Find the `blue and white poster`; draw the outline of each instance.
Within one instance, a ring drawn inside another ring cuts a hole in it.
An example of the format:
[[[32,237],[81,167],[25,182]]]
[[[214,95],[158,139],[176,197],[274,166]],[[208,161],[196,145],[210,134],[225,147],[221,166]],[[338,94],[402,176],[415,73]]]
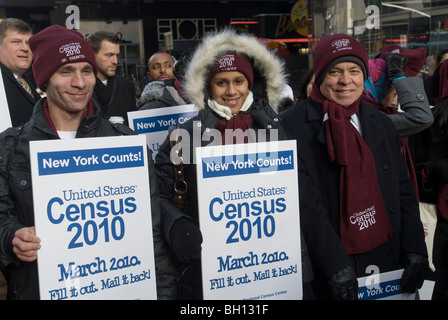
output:
[[[145,136],[130,136],[61,140],[34,141],[30,143],[33,193],[36,233],[41,240],[41,248],[38,252],[38,272],[41,299],[50,300],[77,299],[157,299],[152,228],[147,149]]]
[[[202,270],[204,299],[227,299],[250,300],[275,299],[302,299],[302,279],[297,166],[296,159],[296,143],[292,140],[278,142],[241,144],[196,148],[199,212],[200,228],[203,236],[202,251]]]
[[[128,112],[129,127],[138,134],[146,135],[147,140],[147,144],[151,152],[154,161],[162,142],[164,142],[168,134],[168,130],[171,125],[183,124],[197,115],[198,111],[197,107],[192,104],[185,105],[153,109]]]

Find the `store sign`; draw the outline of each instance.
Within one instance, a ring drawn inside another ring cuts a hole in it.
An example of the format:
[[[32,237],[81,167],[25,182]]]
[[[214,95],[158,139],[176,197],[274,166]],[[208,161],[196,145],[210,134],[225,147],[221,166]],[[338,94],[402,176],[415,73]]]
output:
[[[282,15],[279,20],[275,37],[284,37],[285,35],[295,31],[297,33],[303,36],[308,37],[308,17],[307,0],[298,0],[292,9],[290,17],[286,15]]]

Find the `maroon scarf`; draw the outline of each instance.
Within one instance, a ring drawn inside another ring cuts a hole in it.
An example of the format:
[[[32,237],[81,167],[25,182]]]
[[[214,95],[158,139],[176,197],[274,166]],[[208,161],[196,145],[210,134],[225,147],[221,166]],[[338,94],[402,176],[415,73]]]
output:
[[[388,240],[392,232],[387,215],[377,177],[374,157],[361,135],[350,122],[350,117],[359,110],[360,98],[352,105],[346,108],[326,99],[315,84],[311,93],[311,98],[323,106],[324,117],[329,117],[324,123],[326,133],[327,147],[330,159],[341,167],[340,184],[340,236],[345,248],[349,254],[357,254],[369,251],[379,246]]]
[[[240,137],[236,136],[240,133],[243,133],[250,128],[253,122],[252,116],[250,114],[242,113],[238,113],[229,120],[222,118],[219,120],[216,129],[220,130],[222,137],[222,145],[240,143],[241,141]],[[232,141],[226,141],[226,129],[230,129],[233,133],[233,137]],[[244,135],[244,143],[253,142],[248,135]],[[240,129],[243,131],[234,131]]]

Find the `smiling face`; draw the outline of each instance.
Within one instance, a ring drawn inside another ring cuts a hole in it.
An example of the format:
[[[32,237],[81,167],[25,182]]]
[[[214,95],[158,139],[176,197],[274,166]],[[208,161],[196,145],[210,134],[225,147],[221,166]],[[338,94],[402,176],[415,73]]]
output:
[[[92,95],[96,80],[93,66],[86,62],[80,62],[62,65],[52,76],[49,80],[47,86],[46,91],[49,108],[59,113],[72,114],[79,114],[83,112],[86,107],[88,102]]]
[[[360,66],[351,62],[342,62],[333,66],[325,76],[320,86],[320,90],[324,97],[343,107],[348,107],[361,97],[364,86],[364,75]]]
[[[210,95],[211,99],[215,100],[219,104],[229,107],[233,114],[235,114],[240,110],[244,103],[249,93],[249,83],[245,76],[241,73],[237,71],[230,71],[228,72],[220,72],[215,74],[212,78],[210,82]]]
[[[7,31],[2,43],[0,43],[0,62],[12,72],[17,75],[23,75],[29,68],[31,64],[33,56],[31,51],[29,47],[29,40],[31,36],[31,33],[27,33],[23,34],[13,29]]]

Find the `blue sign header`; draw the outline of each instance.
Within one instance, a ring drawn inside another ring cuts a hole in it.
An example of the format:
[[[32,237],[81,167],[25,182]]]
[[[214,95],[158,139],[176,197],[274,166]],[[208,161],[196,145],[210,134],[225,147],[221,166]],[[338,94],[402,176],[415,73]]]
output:
[[[284,151],[278,152],[258,153],[239,155],[202,158],[202,164],[203,178],[209,178],[227,176],[250,174],[257,173],[282,171],[294,169],[293,150],[288,150]]]
[[[91,171],[107,170],[123,168],[138,167],[144,166],[144,156],[143,152],[146,152],[142,146],[132,146],[130,147],[124,147],[97,149],[47,152],[41,152],[37,154],[38,161],[39,176]]]

